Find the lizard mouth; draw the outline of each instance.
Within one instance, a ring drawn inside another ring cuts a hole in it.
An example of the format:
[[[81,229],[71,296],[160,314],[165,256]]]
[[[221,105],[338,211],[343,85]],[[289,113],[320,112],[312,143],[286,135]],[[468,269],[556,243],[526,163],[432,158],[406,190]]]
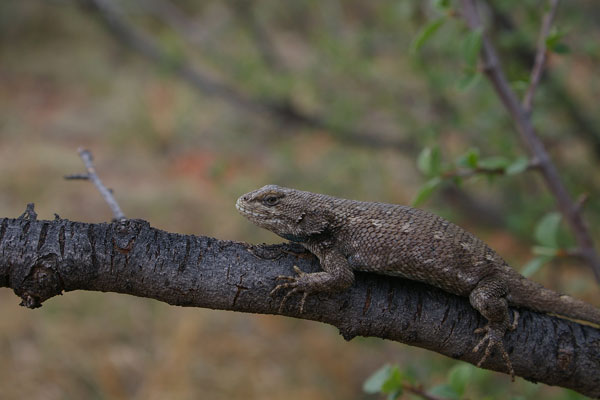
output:
[[[254,211],[249,208],[240,197],[236,202],[236,209],[243,215],[248,217],[253,216],[251,217],[263,218],[266,216],[265,215]]]

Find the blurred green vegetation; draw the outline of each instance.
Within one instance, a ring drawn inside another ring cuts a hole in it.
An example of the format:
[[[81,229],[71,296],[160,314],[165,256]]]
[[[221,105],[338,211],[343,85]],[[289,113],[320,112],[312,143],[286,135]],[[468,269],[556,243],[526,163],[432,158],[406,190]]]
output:
[[[410,204],[428,181],[432,190],[421,197],[421,204],[477,233],[519,270],[526,264],[533,279],[598,305],[598,290],[589,268],[572,258],[536,259],[531,246],[569,247],[573,236],[553,214],[555,202],[536,173],[523,171],[524,151],[513,126],[489,84],[479,77],[476,55],[479,41],[456,15],[454,1],[411,2],[407,1],[200,1],[130,0],[113,2],[122,18],[161,48],[165,56],[158,62],[145,58],[108,30],[100,13],[83,0],[0,1],[0,216],[18,216],[31,201],[42,218],[53,218],[53,212],[70,219],[96,222],[110,219],[109,211],[90,184],[64,181],[61,176],[83,170],[76,150],[80,145],[92,149],[101,178],[113,189],[127,216],[145,219],[166,230],[256,242],[280,240],[244,220],[232,207],[238,195],[270,182],[350,198]],[[507,376],[471,369],[466,390],[459,381],[464,367],[440,355],[370,338],[344,342],[333,328],[306,321],[171,307],[157,302],[112,294],[75,292],[52,300],[33,313],[19,308],[15,295],[4,289],[0,296],[0,398],[66,399],[71,398],[284,398],[345,399],[374,398],[363,393],[362,382],[385,363],[401,365],[399,371],[427,389],[446,384],[470,398],[575,398],[571,392],[519,380],[511,385]],[[600,6],[592,0],[561,3],[551,39],[548,69],[535,97],[533,119],[573,197],[589,193],[584,215],[596,238],[600,237],[599,191],[600,123],[596,105],[599,92]],[[521,94],[527,86],[545,1],[509,1],[482,3],[482,11],[513,87]],[[232,102],[231,92],[199,90],[179,75],[182,65],[263,107],[262,111]],[[431,183],[441,173],[467,167],[511,169],[512,174],[478,173],[461,179],[450,175]]]

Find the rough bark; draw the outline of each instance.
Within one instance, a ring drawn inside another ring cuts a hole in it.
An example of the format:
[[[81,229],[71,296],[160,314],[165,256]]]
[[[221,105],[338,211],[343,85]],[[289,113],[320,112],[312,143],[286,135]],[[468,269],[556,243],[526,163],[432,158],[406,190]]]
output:
[[[320,269],[316,258],[296,247],[287,244],[258,246],[206,237],[165,232],[154,228],[143,220],[126,220],[110,223],[92,224],[59,219],[52,221],[37,220],[32,208],[21,217],[0,219],[0,287],[11,287],[28,308],[39,307],[46,300],[61,293],[76,290],[115,292],[156,299],[174,305],[268,314],[277,314],[280,299],[268,296],[277,275],[291,275],[293,264],[308,272]],[[425,348],[467,362],[476,363],[481,356],[471,351],[481,337],[472,332],[486,322],[470,305],[468,300],[416,282],[370,274],[357,274],[356,282],[348,291],[334,295],[309,297],[303,315],[298,312],[299,296],[289,299],[282,315],[324,322],[338,327],[346,341],[358,336],[374,336]],[[570,388],[589,396],[600,397],[600,329],[544,314],[522,310],[519,327],[505,336],[505,344],[517,375],[529,380]],[[505,373],[505,362],[495,353],[483,367]]]

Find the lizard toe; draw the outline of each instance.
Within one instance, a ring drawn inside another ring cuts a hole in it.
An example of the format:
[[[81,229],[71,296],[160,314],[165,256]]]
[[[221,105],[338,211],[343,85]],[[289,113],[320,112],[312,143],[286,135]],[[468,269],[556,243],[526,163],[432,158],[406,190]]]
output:
[[[275,276],[275,280],[284,280],[293,281],[297,280],[297,278],[293,276],[289,276],[279,275],[276,278]]]
[[[296,281],[292,281],[294,282],[289,282],[280,284],[270,291],[270,296],[274,296],[277,292],[283,289],[293,288],[292,289],[292,290],[297,288],[298,284]]]
[[[298,266],[294,265],[293,268],[296,273],[298,276],[299,277],[303,277],[301,276],[307,275],[307,273],[301,270]]]
[[[488,324],[483,328],[479,328],[474,331],[474,333],[485,333],[484,336],[473,349],[473,352],[478,352],[487,343],[482,357],[477,364],[477,367],[481,367],[485,361],[489,358],[494,347],[498,348],[506,365],[506,366],[513,382],[515,378],[514,370],[510,358],[503,345],[503,329],[495,329]]]
[[[298,293],[303,293],[303,295],[300,302],[299,310],[301,314],[302,314],[304,310],[304,306],[306,299],[310,293],[298,287],[294,287],[285,294],[281,301],[279,308],[279,313],[283,313],[282,312],[287,301],[293,294]]]

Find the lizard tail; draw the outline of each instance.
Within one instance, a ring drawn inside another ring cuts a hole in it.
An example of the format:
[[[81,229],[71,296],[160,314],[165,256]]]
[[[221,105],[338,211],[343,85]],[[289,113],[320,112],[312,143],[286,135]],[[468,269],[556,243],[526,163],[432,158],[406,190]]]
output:
[[[600,309],[595,307],[590,304],[567,295],[561,294],[545,288],[541,285],[525,278],[521,277],[520,281],[522,290],[516,290],[510,293],[509,302],[517,306],[523,306],[535,311],[554,314],[570,318],[594,323],[600,325]]]

